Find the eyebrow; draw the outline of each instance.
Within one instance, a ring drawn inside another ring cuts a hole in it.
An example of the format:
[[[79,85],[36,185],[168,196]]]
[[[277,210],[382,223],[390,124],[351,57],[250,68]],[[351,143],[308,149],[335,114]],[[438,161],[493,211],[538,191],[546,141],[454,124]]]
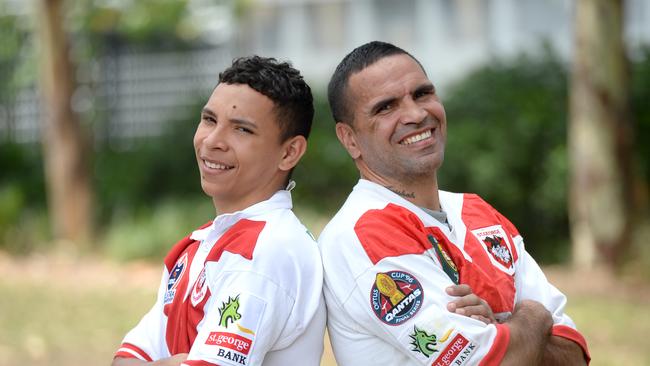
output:
[[[205,106],[202,110],[201,114],[203,115],[204,114],[210,115],[212,117],[217,117],[215,113],[213,111],[206,107]]]
[[[374,115],[380,108],[386,105],[390,104],[396,100],[398,99],[394,97],[388,97],[384,99],[382,99],[373,104],[370,109],[370,115]]]
[[[255,123],[244,118],[230,118],[229,121],[236,124],[245,126],[245,127],[253,129],[258,129],[258,125]],[[206,107],[205,106],[202,110],[202,114],[208,115],[216,119],[217,119],[217,114],[215,113],[210,109]]]
[[[245,127],[256,130],[257,128],[258,130],[258,125],[255,123],[246,119],[240,118],[231,118],[230,121],[236,124],[245,126]]]
[[[432,82],[426,82],[428,83],[423,83],[423,84],[419,86],[415,89],[415,93],[420,92],[433,92],[435,95],[436,89]]]
[[[378,101],[371,106],[370,110],[370,114],[373,115],[382,107],[392,103],[399,98],[393,97],[388,97]],[[412,94],[419,92],[432,92],[435,94],[436,90],[434,84],[429,81],[424,83],[423,83],[416,87]]]

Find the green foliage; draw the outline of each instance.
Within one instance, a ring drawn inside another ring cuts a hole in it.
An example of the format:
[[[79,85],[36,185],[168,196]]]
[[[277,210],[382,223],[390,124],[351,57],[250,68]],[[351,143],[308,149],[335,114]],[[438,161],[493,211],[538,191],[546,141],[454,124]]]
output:
[[[134,141],[130,146],[126,147],[107,144],[99,148],[95,155],[94,170],[94,182],[97,196],[100,203],[100,220],[105,220],[117,209],[125,207],[130,210],[170,196],[183,197],[203,197],[192,142],[196,121],[188,120],[170,122],[168,131],[160,138]]]
[[[188,2],[184,0],[143,0],[123,2],[109,2],[93,0],[83,0],[70,3],[72,32],[78,36],[87,38],[88,46],[95,52],[103,46],[107,46],[106,41],[112,42],[116,41],[132,47],[148,50],[152,49],[159,50],[164,49],[177,50],[189,47],[194,39],[191,37],[197,34],[195,26],[188,17]]]
[[[507,61],[495,61],[469,75],[446,94],[444,101],[449,121],[446,160],[440,173],[441,188],[449,190],[476,192],[509,218],[521,231],[531,252],[542,261],[556,261],[565,257],[568,249],[566,124],[567,120],[567,74],[565,66],[551,52],[539,60],[523,57]],[[96,145],[93,160],[98,227],[102,236],[99,241],[114,256],[120,258],[160,257],[175,241],[214,215],[211,203],[201,190],[192,144],[197,115],[190,115],[186,121],[168,122],[169,130],[160,138],[132,141],[127,146],[108,141]],[[72,53],[78,64],[86,64],[110,47],[133,47],[141,49],[176,50],[196,46],[196,30],[192,24],[187,0],[153,0],[118,2],[90,0],[67,1],[71,16],[66,23],[73,38]],[[26,252],[48,235],[41,147],[0,143],[0,248]],[[317,235],[325,219],[339,207],[358,178],[357,169],[336,138],[326,98],[315,94],[316,113],[307,153],[292,175],[298,184],[293,193],[296,203],[314,225],[309,227]],[[36,63],[25,19],[5,15],[0,1],[0,77],[0,102],[9,105],[18,87],[33,83]],[[646,188],[650,180],[650,106],[647,102],[650,82],[650,49],[645,49],[632,67],[632,108],[635,121],[638,168]],[[234,6],[239,16],[243,16],[250,1],[238,0]],[[197,114],[205,100],[201,98],[193,110]],[[98,127],[97,121],[86,121],[88,125]]]
[[[6,106],[13,102],[17,90],[21,87],[31,84],[34,80],[36,65],[35,66],[34,48],[31,41],[31,36],[25,20],[14,15],[8,14],[6,9],[8,5],[0,0],[0,81],[0,106],[4,105]],[[0,120],[9,116],[2,115],[7,111],[0,108]]]
[[[135,210],[119,209],[115,211],[112,222],[104,236],[104,250],[113,258],[121,260],[146,259],[161,260],[174,244],[202,224],[214,218],[215,213],[211,200],[207,197],[202,198],[164,200],[149,207],[139,207]]]
[[[334,125],[325,96],[316,94],[315,99],[315,115],[309,140],[307,152],[295,170],[293,177],[297,184],[293,194],[294,200],[313,207],[317,212],[331,214],[339,208],[360,176],[350,157],[340,144],[334,132]]]
[[[567,253],[568,223],[566,204],[567,159],[566,152],[567,93],[567,76],[564,66],[550,53],[541,59],[531,59],[525,56],[509,62],[496,61],[472,73],[452,89],[444,102],[448,121],[448,140],[444,165],[440,173],[441,187],[447,190],[477,193],[512,221],[519,229],[526,240],[527,248],[538,258],[545,261],[557,261]]]
[[[37,146],[24,146],[8,142],[0,143],[0,197],[0,248],[15,253],[26,253],[39,246],[48,234],[47,222],[45,218],[45,195],[43,187],[44,178],[41,149]]]
[[[100,147],[95,156],[95,187],[99,203],[99,218],[104,230],[101,241],[102,247],[110,256],[121,260],[146,259],[160,260],[172,245],[200,225],[212,219],[215,214],[212,202],[202,191],[192,142],[200,109],[204,102],[197,100],[196,105],[188,111],[187,119],[167,123],[168,128],[160,138],[134,140],[127,146],[121,146],[110,142]]]

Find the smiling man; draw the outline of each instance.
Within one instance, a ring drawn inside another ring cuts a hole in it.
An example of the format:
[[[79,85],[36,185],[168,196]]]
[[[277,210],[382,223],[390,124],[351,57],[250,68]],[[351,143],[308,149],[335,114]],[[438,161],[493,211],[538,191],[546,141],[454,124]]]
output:
[[[361,178],[340,210],[322,232],[319,242],[325,273],[324,291],[327,305],[329,334],[337,362],[342,366],[376,365],[580,365],[590,361],[586,343],[564,311],[566,297],[548,282],[537,264],[525,250],[522,237],[508,220],[476,195],[451,193],[439,190],[436,174],[443,162],[447,129],[446,114],[434,87],[418,61],[404,50],[384,42],[370,42],[354,50],[341,61],[330,81],[328,94],[338,138],[356,164]]]
[[[295,183],[288,178],[305,151],[314,112],[311,91],[299,73],[288,64],[255,56],[235,60],[231,66],[219,75],[219,82],[202,111],[194,139],[194,145],[203,191],[212,198],[217,214],[216,218],[176,244],[167,255],[156,303],[135,328],[127,334],[113,361],[113,366],[138,365],[142,364],[202,366],[215,365],[285,365],[297,362],[301,365],[318,365],[322,354],[325,323],[325,310],[322,295],[322,267],[317,247],[308,231],[293,214],[290,190]]]

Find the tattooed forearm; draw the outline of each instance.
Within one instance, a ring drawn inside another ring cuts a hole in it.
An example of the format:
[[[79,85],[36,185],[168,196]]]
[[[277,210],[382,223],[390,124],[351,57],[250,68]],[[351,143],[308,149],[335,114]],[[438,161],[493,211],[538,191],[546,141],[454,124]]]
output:
[[[407,192],[403,190],[398,189],[391,186],[386,187],[386,188],[399,195],[403,197],[408,198],[414,199],[415,197],[415,193],[413,192]]]

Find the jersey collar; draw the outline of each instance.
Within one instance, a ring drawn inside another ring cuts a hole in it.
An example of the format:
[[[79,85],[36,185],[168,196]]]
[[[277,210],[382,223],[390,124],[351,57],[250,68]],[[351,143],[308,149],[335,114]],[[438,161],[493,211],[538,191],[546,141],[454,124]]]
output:
[[[211,225],[193,232],[190,237],[192,240],[203,241],[211,241],[211,239],[218,237],[238,221],[242,219],[252,219],[263,215],[271,211],[278,209],[292,209],[292,200],[290,191],[286,190],[279,190],[267,200],[259,202],[244,209],[236,212],[219,215],[215,218]]]
[[[369,192],[378,196],[383,199],[406,208],[417,215],[419,219],[423,221],[428,226],[435,226],[440,228],[445,234],[449,235],[452,231],[448,226],[438,221],[420,207],[416,205],[390,190],[383,186],[374,182],[364,179],[359,179],[358,183],[354,186],[354,191],[363,192]],[[440,202],[442,209],[446,212],[444,205]]]

